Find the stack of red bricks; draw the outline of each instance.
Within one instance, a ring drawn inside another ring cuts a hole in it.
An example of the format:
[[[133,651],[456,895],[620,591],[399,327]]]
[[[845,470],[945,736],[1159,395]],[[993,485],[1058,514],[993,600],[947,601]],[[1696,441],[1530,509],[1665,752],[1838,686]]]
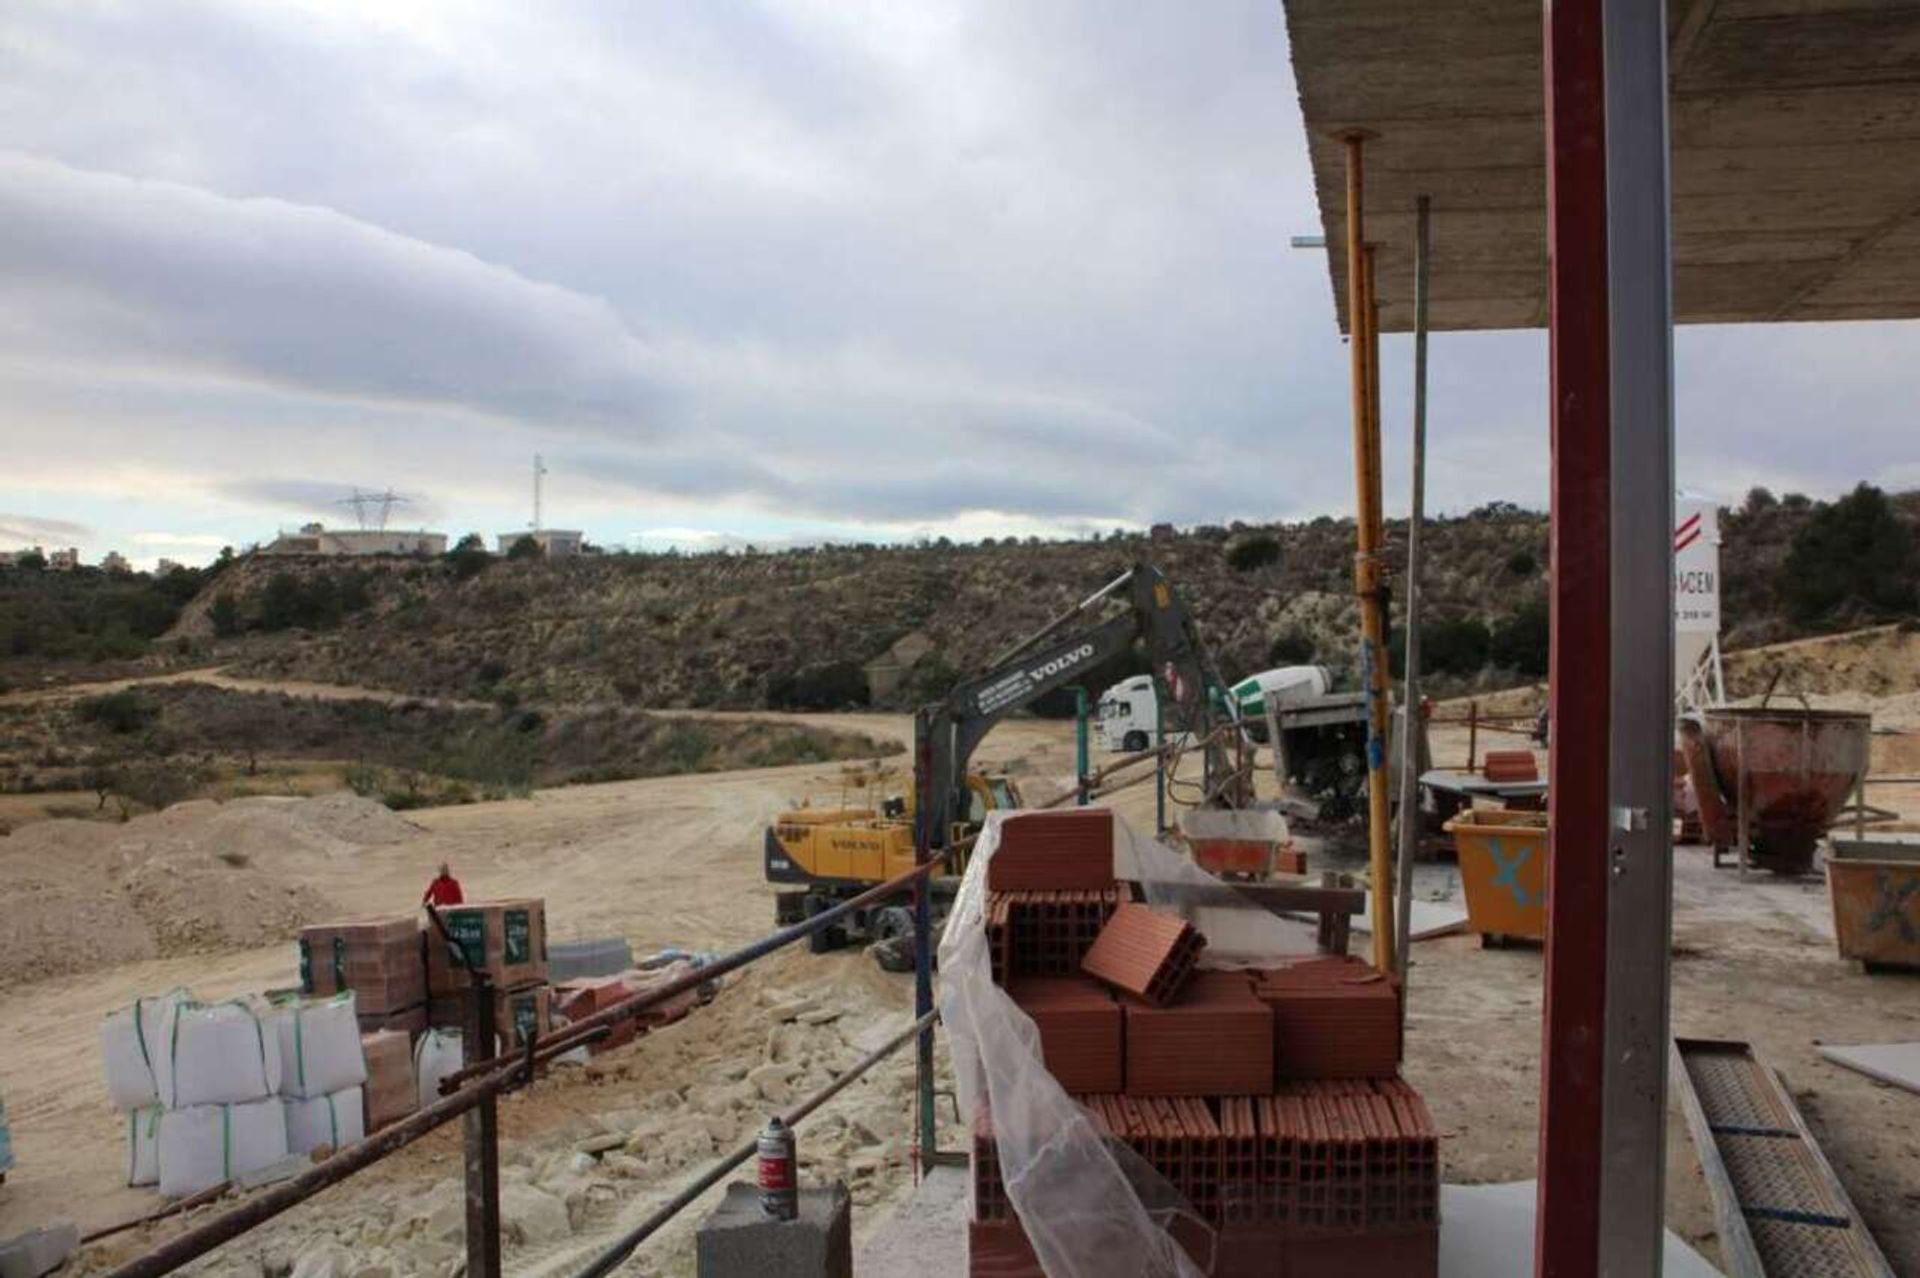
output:
[[[1000,945],[994,978],[1037,1025],[1045,1064],[1110,1142],[1126,1145],[1160,1173],[1214,1233],[1211,1239],[1179,1237],[1197,1263],[1214,1275],[1284,1275],[1289,1278],[1355,1273],[1426,1278],[1437,1271],[1438,1141],[1432,1118],[1417,1092],[1399,1078],[1399,999],[1393,984],[1358,959],[1326,956],[1255,972],[1195,970],[1205,942],[1185,921],[1132,902],[1130,888],[1111,879],[1111,818],[1096,810],[1010,818],[989,868],[989,888],[1014,893],[1108,892],[1114,905],[1090,943],[1079,944],[1081,922],[1064,910],[1014,923],[1012,907],[988,917],[990,938]],[[990,1118],[980,1115],[973,1130],[974,1219],[969,1231],[970,1274],[1023,1278],[1042,1272],[1005,1191]],[[1079,974],[1059,974],[1060,953],[1079,951]],[[1105,884],[1092,883],[1096,867],[1104,867]]]

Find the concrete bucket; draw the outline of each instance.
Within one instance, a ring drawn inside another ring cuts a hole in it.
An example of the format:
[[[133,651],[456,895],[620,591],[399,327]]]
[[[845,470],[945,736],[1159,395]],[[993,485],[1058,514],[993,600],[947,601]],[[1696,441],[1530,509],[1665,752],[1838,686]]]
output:
[[[1865,713],[1772,707],[1765,703],[1757,707],[1716,707],[1681,722],[1685,757],[1707,837],[1718,848],[1739,848],[1743,838],[1752,863],[1780,875],[1807,872],[1817,845],[1868,768],[1871,718]]]

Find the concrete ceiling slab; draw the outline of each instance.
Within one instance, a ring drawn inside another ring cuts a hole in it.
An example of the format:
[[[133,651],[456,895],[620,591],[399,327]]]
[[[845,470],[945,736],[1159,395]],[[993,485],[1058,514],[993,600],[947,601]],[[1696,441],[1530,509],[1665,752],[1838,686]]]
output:
[[[1672,0],[1670,10],[1676,318],[1681,322],[1736,322],[1920,317],[1920,0]],[[1375,244],[1382,331],[1411,328],[1413,208],[1419,194],[1431,197],[1434,218],[1430,321],[1435,330],[1535,327],[1546,321],[1545,160],[1539,0],[1284,0],[1292,51],[1339,323],[1345,331],[1344,156],[1337,134],[1359,126],[1381,135],[1366,150],[1367,234]]]

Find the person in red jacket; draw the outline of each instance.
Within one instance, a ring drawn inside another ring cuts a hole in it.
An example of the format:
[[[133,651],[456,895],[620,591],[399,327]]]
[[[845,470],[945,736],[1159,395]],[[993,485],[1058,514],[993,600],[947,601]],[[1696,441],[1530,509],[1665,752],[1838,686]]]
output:
[[[444,862],[439,865],[438,875],[428,886],[423,897],[423,903],[439,908],[464,903],[464,894],[459,881],[452,876],[448,864]]]

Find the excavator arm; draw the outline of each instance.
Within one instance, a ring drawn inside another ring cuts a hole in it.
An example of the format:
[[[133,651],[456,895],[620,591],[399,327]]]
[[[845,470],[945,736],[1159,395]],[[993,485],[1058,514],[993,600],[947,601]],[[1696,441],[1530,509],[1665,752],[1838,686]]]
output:
[[[1145,645],[1154,674],[1165,696],[1170,730],[1206,741],[1210,774],[1225,776],[1229,766],[1221,743],[1211,739],[1218,720],[1208,687],[1219,683],[1195,627],[1165,576],[1144,560],[1033,635],[1002,654],[989,671],[959,684],[942,700],[922,708],[914,718],[917,784],[916,845],[923,859],[949,843],[956,819],[965,813],[964,779],[969,761],[980,742],[1001,719],[1052,691],[1072,684],[1139,641]],[[1103,620],[1086,620],[1104,601],[1124,597],[1127,611]],[[1235,714],[1231,697],[1225,713]]]

